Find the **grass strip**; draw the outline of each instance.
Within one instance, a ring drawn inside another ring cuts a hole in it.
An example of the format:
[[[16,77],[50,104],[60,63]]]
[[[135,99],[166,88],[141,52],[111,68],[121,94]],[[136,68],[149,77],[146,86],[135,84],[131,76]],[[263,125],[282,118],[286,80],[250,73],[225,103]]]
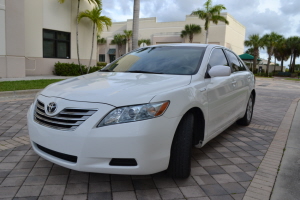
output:
[[[23,90],[38,89],[42,89],[51,84],[65,79],[42,79],[40,80],[30,80],[12,81],[4,81],[0,82],[0,92],[5,91],[10,91]]]
[[[294,78],[287,78],[284,80],[291,80],[296,81],[300,81],[300,79]]]

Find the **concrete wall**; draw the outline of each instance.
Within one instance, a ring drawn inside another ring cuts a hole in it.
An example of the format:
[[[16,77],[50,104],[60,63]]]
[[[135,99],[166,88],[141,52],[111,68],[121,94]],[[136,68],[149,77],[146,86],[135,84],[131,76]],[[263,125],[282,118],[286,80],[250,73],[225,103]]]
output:
[[[42,58],[43,56],[43,17],[44,19],[43,13],[44,9],[43,4],[43,0],[25,0],[25,28],[25,56],[31,58],[29,57],[38,58]],[[26,68],[27,70],[27,66],[26,64]]]
[[[229,14],[227,14],[227,20],[229,21],[229,25],[227,27],[226,25],[225,39],[226,43],[223,45],[226,46],[226,47],[231,49],[238,55],[243,54],[244,52],[244,46],[245,36],[246,30],[244,26],[236,20]]]
[[[5,31],[5,0],[0,0],[0,28],[1,26],[0,31],[0,56],[2,56],[6,55],[6,48]]]
[[[25,39],[24,10],[24,0],[0,0],[0,23],[1,27],[0,46],[0,77],[25,77]]]
[[[43,75],[52,74],[54,68],[54,64],[59,61],[60,62],[78,63],[77,56],[76,23],[77,5],[77,1],[66,0],[62,5],[56,1],[50,0],[27,0],[27,4],[25,8],[26,18],[26,23],[30,28],[26,30],[26,75]],[[47,29],[67,32],[71,32],[71,38],[70,59],[47,58],[43,58],[43,29]],[[92,23],[84,18],[79,25],[79,49],[81,64],[87,65],[90,57],[92,44]],[[84,11],[90,9],[94,6],[85,1],[81,1],[80,7],[80,11]],[[94,39],[94,46],[92,60],[92,65],[96,64],[97,51],[96,36]],[[31,13],[30,11],[33,4],[39,8],[39,12]],[[35,30],[35,34],[32,34],[32,30]]]
[[[71,25],[72,19],[71,21],[72,13],[72,2],[74,1],[67,0],[62,4],[58,3],[57,1],[49,0],[43,0],[42,10],[43,18],[43,28],[54,30],[58,30],[67,32],[71,32]],[[76,3],[77,5],[77,0]]]
[[[76,30],[77,1],[66,0],[64,4],[57,3],[57,0],[0,0],[0,77],[23,77],[26,75],[43,75],[52,74],[55,62],[72,62],[77,63]],[[71,33],[71,59],[43,58],[43,29],[47,29],[67,32]],[[91,53],[92,43],[93,40],[94,46],[92,59],[92,64],[96,65],[97,49],[96,38],[97,32],[92,41],[92,24],[89,20],[83,19],[79,25],[80,58],[83,64],[88,64]],[[80,11],[90,10],[94,6],[85,1],[81,1],[81,7]]]

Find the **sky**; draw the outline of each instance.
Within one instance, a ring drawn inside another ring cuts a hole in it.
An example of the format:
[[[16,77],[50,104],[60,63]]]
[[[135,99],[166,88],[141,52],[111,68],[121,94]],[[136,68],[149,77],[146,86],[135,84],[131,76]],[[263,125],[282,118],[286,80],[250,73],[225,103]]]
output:
[[[213,5],[218,4],[222,4],[226,7],[226,11],[246,27],[246,40],[250,34],[258,34],[261,36],[273,31],[286,37],[295,36],[300,36],[300,0],[212,0]],[[158,22],[177,21],[184,21],[186,15],[189,15],[193,11],[199,9],[203,9],[203,5],[206,0],[140,0],[140,18],[152,17],[156,17]],[[125,21],[128,19],[132,19],[133,15],[133,0],[102,0],[103,4],[103,10],[102,14],[111,18],[114,22]],[[263,49],[260,52],[262,58],[267,59],[267,55]],[[299,63],[300,59],[295,61]]]

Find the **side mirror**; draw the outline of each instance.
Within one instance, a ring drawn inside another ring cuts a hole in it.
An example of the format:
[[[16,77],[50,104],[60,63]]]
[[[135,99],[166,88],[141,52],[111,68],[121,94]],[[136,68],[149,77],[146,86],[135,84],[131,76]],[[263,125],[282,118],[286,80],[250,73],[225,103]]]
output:
[[[227,66],[219,65],[215,65],[217,66],[213,66],[208,72],[208,73],[210,76],[211,77],[219,77],[230,76],[231,74],[231,68]]]

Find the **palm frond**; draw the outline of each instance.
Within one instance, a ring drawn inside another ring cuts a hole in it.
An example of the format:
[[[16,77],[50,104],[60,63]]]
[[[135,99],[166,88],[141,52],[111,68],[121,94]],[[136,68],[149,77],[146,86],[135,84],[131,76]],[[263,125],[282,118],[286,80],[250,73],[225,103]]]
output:
[[[229,24],[228,20],[223,16],[219,15],[213,15],[211,19],[211,20],[214,24],[218,24],[219,21],[226,23],[224,24]]]
[[[87,10],[83,12],[80,12],[78,16],[78,21],[79,21],[83,18],[87,18],[91,20],[96,26],[98,33],[102,32],[105,25],[108,30],[108,27],[112,25],[112,22],[110,18],[105,16],[101,16],[101,13],[102,9],[96,7],[91,10]]]

